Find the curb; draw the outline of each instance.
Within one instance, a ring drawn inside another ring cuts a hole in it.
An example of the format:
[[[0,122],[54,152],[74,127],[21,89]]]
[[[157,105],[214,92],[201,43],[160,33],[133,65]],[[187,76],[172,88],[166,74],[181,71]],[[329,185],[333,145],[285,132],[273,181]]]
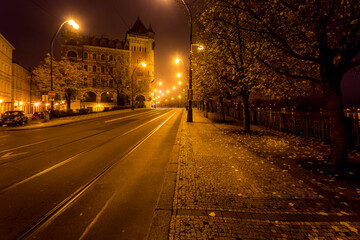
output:
[[[183,125],[185,120],[186,115],[183,110],[180,124],[170,158],[167,167],[163,181],[158,201],[154,212],[152,221],[148,235],[147,240],[165,240],[169,239],[169,235],[171,218],[173,214],[173,202],[175,191],[176,182],[178,171],[178,163],[181,144],[181,137],[183,129]]]

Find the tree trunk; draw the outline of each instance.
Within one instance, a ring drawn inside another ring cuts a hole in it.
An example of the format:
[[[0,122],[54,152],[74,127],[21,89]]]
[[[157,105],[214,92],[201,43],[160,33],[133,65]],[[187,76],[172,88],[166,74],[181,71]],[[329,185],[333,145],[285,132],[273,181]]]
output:
[[[244,94],[243,93],[242,98],[244,104],[243,115],[244,120],[243,121],[243,125],[245,133],[250,133],[250,119],[249,102],[249,94]]]
[[[225,122],[225,115],[224,106],[223,97],[220,97],[220,101],[221,113],[221,122]]]
[[[348,157],[346,139],[345,120],[344,116],[343,107],[340,84],[341,76],[334,74],[327,74],[326,79],[323,79],[323,87],[326,98],[326,103],[327,111],[329,119],[330,139],[330,148],[331,150],[330,157],[333,168],[339,169],[345,166],[348,161]]]

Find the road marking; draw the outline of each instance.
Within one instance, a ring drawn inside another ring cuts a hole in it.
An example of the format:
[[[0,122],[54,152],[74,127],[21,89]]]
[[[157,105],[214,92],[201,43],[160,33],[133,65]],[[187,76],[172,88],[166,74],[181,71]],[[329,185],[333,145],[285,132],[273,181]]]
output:
[[[109,204],[112,199],[114,198],[115,194],[115,192],[105,204],[104,206],[92,221],[86,228],[85,230],[79,238],[79,240],[85,239],[84,238],[88,233],[93,226],[98,220]]]
[[[111,122],[124,119],[139,115],[146,114],[147,114],[147,112],[145,113],[140,113],[128,116],[117,118],[105,121],[105,123]]]
[[[81,152],[61,162],[31,176],[21,181],[6,187],[0,190],[0,194],[11,189],[16,187],[29,181],[38,177],[55,169],[79,157],[84,154],[89,152],[93,150],[94,149],[86,149]],[[125,135],[159,118],[167,114],[169,114],[169,112],[166,113],[161,115],[127,132],[111,139],[111,141],[117,138]],[[176,114],[174,113],[160,125],[151,132],[152,133],[156,131],[164,124],[173,116]],[[140,142],[140,144],[148,138],[147,136],[143,141]],[[102,145],[107,143],[109,141],[104,141],[106,142],[100,145]],[[136,149],[135,147],[132,151]]]
[[[21,155],[28,153],[28,152],[19,153],[13,154],[13,152],[9,152],[0,157],[0,159],[10,158]]]
[[[0,153],[7,152],[22,148],[38,144],[43,143],[48,141],[50,140],[43,140],[45,141],[41,141],[25,145],[13,148],[0,151]]]

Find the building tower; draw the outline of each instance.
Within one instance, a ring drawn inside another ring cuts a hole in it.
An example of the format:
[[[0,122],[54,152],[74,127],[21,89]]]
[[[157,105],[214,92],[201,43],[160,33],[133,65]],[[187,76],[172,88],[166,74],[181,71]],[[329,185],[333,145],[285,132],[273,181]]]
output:
[[[147,29],[138,17],[133,26],[126,34],[126,40],[125,40],[128,44],[130,52],[130,73],[134,77],[133,81],[136,81],[136,85],[141,87],[135,91],[134,97],[135,101],[142,99],[145,103],[146,107],[151,107],[151,84],[154,79],[154,56],[155,40],[154,38],[155,34],[152,29],[151,24]],[[142,63],[140,62],[145,62],[147,66],[144,68],[138,65]]]

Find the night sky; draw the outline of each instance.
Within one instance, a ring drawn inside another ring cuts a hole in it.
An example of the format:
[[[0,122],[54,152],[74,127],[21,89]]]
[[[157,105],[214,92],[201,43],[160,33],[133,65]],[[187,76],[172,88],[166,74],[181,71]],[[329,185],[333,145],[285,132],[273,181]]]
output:
[[[189,37],[188,16],[184,9],[180,8],[174,0],[0,0],[0,33],[16,48],[12,59],[27,68],[37,66],[49,50],[51,39],[59,26],[63,21],[72,18],[81,26],[79,30],[82,34],[113,39],[124,40],[126,31],[131,27],[139,16],[147,28],[151,24],[154,31],[156,44],[155,53],[155,76],[158,81],[164,82],[164,88],[169,88],[177,82],[176,73],[184,70],[179,66],[174,65],[173,61],[175,57],[180,56],[187,64]],[[360,107],[360,73],[353,71],[348,73],[342,83],[343,89],[343,97],[346,104],[350,102]],[[55,43],[55,58],[60,59],[60,35]]]
[[[150,23],[155,33],[155,77],[160,81],[164,82],[165,87],[172,85],[178,80],[175,76],[178,71],[183,71],[182,67],[176,66],[173,61],[178,55],[186,62],[188,57],[189,33],[188,18],[185,11],[173,0],[0,0],[0,33],[16,48],[13,54],[13,60],[27,68],[37,66],[49,51],[51,39],[62,22],[72,18],[80,25],[80,34],[124,40],[126,31],[133,26],[138,16],[147,28]],[[60,59],[60,35],[56,38],[55,47],[55,58]]]

